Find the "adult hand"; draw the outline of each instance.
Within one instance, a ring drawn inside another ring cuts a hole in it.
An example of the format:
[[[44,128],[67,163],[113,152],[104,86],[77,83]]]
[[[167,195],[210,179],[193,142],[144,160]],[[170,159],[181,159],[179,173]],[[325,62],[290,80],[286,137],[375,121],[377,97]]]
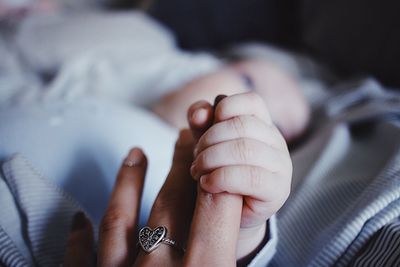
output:
[[[147,163],[146,158],[140,149],[134,149],[129,153],[128,160],[133,163],[131,167],[124,165],[120,169],[106,213],[100,227],[99,240],[100,240],[97,261],[98,266],[173,266],[188,265],[192,266],[217,265],[235,265],[236,261],[235,253],[240,214],[241,198],[237,196],[213,196],[200,190],[198,195],[189,237],[188,236],[192,217],[196,188],[196,184],[190,177],[190,166],[192,162],[194,141],[190,132],[186,130],[181,132],[176,145],[173,164],[167,179],[156,200],[151,213],[148,224],[151,228],[164,224],[168,230],[168,237],[187,247],[185,257],[175,248],[165,245],[159,246],[156,250],[149,254],[140,251],[137,257],[137,240],[136,231],[141,195]],[[82,213],[74,218],[73,224],[80,227],[72,227],[66,252],[64,266],[93,266],[95,262],[93,256],[93,235],[90,223]],[[201,117],[193,133],[204,131],[204,127],[208,126],[211,112],[211,107],[208,103],[205,116]],[[236,209],[229,199],[237,199]]]
[[[177,242],[179,246],[186,247],[196,196],[196,183],[190,180],[190,166],[193,159],[193,148],[194,144],[192,136],[189,130],[182,130],[176,143],[172,166],[168,176],[157,197],[151,211],[147,225],[153,229],[159,226],[166,226],[168,233],[167,237]],[[177,249],[167,245],[161,244],[153,253],[148,254],[141,250],[135,263],[135,266],[181,266],[184,255]]]
[[[136,229],[138,218],[141,197],[145,173],[147,165],[147,160],[140,149],[132,149],[126,159],[132,164],[132,168],[126,165],[122,165],[118,174],[106,213],[101,223],[99,234],[99,240],[97,262],[98,266],[131,266],[136,252]],[[78,213],[73,219],[71,230],[69,236],[64,262],[65,267],[95,266],[96,259],[94,251],[93,231],[89,220],[85,217],[83,213]]]
[[[129,163],[121,166],[106,212],[101,222],[99,230],[99,248],[97,258],[97,266],[178,266],[182,264],[183,256],[180,251],[166,245],[161,245],[153,252],[148,254],[137,248],[137,226],[140,203],[147,163],[146,157],[140,149],[136,148],[131,150],[125,162]],[[193,139],[189,130],[182,131],[176,144],[173,162],[170,172],[153,206],[147,225],[152,228],[162,225],[168,229],[168,237],[185,246],[190,226],[196,194],[196,183],[189,178],[193,152]],[[71,230],[64,266],[89,266],[95,261],[89,260],[92,253],[88,252],[94,248],[86,245],[84,250],[82,245],[94,243],[87,240],[91,231],[90,222],[83,217],[85,224],[90,226],[77,230],[75,226]],[[78,265],[84,261],[80,259],[86,259],[84,264]],[[73,225],[77,224],[74,219]]]

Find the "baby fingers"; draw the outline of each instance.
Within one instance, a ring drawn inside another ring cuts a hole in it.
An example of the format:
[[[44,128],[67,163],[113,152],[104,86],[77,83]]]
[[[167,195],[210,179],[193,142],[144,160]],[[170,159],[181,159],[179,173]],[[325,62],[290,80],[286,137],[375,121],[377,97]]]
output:
[[[227,120],[236,116],[245,115],[251,115],[257,117],[263,121],[268,124],[272,124],[272,120],[269,112],[264,101],[258,94],[251,92],[246,93],[238,94],[227,97],[221,100],[217,106],[215,110],[215,121],[218,122],[222,121]]]
[[[246,138],[258,140],[278,149],[287,150],[287,146],[283,137],[275,126],[271,124],[267,124],[255,116],[249,115],[245,115],[241,116],[237,116],[228,120],[220,122],[214,125],[204,133],[200,139],[195,150],[195,157],[206,148],[221,142],[242,138]]]
[[[272,147],[260,141],[247,138],[241,138],[216,144],[207,148],[198,155],[191,167],[191,174],[197,181],[201,176],[214,170],[225,166],[242,165],[246,165],[262,167],[274,173],[279,173],[286,174],[286,172],[291,173],[291,162],[287,151],[283,151]]]
[[[280,176],[261,167],[244,165],[239,165],[237,166],[231,166],[219,168],[208,174],[201,176],[200,181],[200,185],[202,189],[210,193],[216,193],[227,192],[233,194],[237,194],[245,196],[249,196],[260,201],[268,201],[282,198],[287,194],[281,190],[284,188],[289,188],[285,185],[290,181],[283,176]]]

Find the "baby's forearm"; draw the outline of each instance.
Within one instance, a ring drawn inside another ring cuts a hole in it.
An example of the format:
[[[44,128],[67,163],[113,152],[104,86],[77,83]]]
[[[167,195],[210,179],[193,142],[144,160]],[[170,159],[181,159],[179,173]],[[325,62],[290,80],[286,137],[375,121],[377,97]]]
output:
[[[245,92],[248,90],[241,80],[236,71],[230,68],[224,68],[216,72],[203,76],[193,80],[177,90],[166,95],[157,103],[153,107],[153,111],[170,124],[178,128],[182,128],[187,127],[187,122],[186,113],[190,105],[200,100],[205,100],[212,103],[217,95],[230,95]]]
[[[172,125],[179,128],[186,127],[186,111],[191,103],[201,100],[205,100],[212,102],[216,95],[222,94],[229,95],[240,93],[253,90],[261,96],[266,103],[274,122],[281,131],[287,141],[294,139],[304,131],[308,124],[310,109],[308,104],[302,95],[299,87],[293,78],[288,74],[268,63],[260,61],[245,61],[229,65],[214,73],[195,79],[176,91],[164,96],[162,100],[153,107],[155,113]]]

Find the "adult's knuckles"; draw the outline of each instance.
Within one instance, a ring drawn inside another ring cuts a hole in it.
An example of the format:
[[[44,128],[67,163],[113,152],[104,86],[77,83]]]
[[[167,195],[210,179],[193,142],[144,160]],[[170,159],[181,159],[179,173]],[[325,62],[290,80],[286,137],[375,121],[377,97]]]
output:
[[[126,230],[128,228],[132,227],[135,222],[133,215],[116,207],[113,207],[109,208],[104,216],[101,221],[100,228],[100,233],[102,234],[106,234],[112,232],[118,232]]]
[[[182,200],[182,196],[174,189],[163,188],[153,204],[152,210],[158,213],[165,213],[169,211],[173,208],[177,207]]]

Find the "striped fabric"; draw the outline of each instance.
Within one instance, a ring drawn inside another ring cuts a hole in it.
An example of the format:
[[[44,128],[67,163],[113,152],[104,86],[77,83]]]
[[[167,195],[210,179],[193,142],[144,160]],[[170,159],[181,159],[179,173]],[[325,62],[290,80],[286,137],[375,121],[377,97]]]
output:
[[[3,165],[3,172],[4,178],[17,204],[20,215],[26,223],[26,228],[24,227],[18,230],[25,236],[33,257],[35,265],[40,266],[58,266],[62,261],[71,218],[78,210],[82,210],[78,203],[46,179],[38,174],[26,160],[21,155],[17,155]],[[7,266],[14,267],[29,266],[34,263],[29,264],[24,258],[25,258],[19,251],[14,243],[13,237],[7,235],[5,229],[0,228],[0,261]],[[12,203],[1,203],[1,207],[7,207]],[[18,226],[9,226],[9,228],[14,227]]]
[[[29,266],[20,252],[13,242],[12,240],[7,234],[1,226],[0,227],[0,266],[11,266],[22,267]]]
[[[317,113],[310,138],[292,154],[294,172],[292,193],[288,201],[277,215],[278,241],[275,254],[269,266],[297,267],[306,266],[399,266],[400,219],[400,128],[399,124],[400,106],[400,96],[386,94],[372,88],[368,84],[357,91],[331,99],[327,105]],[[47,180],[42,177],[21,156],[17,156],[3,165],[3,177],[8,189],[14,198],[6,198],[0,181],[0,209],[5,210],[10,209],[16,204],[18,211],[15,216],[22,218],[24,227],[17,225],[8,225],[0,219],[0,266],[59,266],[62,260],[70,219],[80,207],[74,200]],[[24,254],[25,249],[17,237],[9,234],[13,228],[17,229],[23,237],[31,255]],[[265,266],[264,259],[272,255],[260,254],[252,261],[251,266]],[[366,104],[364,99],[375,99]]]
[[[368,244],[357,256],[354,261],[349,264],[353,267],[374,266],[400,266],[400,220],[392,223],[388,224],[383,227],[373,236]]]
[[[387,250],[386,247],[394,246],[392,239],[387,237],[381,239],[381,246],[375,246],[364,254],[360,253],[371,244],[374,235],[400,218],[400,128],[398,124],[400,112],[399,97],[380,98],[378,94],[369,88],[362,88],[352,96],[353,100],[334,112],[327,106],[325,118],[320,120],[321,124],[313,134],[309,142],[293,153],[294,177],[292,193],[288,201],[278,214],[278,234],[279,238],[277,252],[270,266],[288,266],[397,266],[395,265],[374,265],[375,260],[382,262],[387,258],[393,259],[399,257],[400,249]],[[365,97],[377,99],[367,104],[356,104]],[[330,101],[345,103],[342,95]],[[374,258],[385,253],[386,257],[379,259]],[[392,235],[399,235],[392,228]],[[364,258],[360,264],[358,257]]]

